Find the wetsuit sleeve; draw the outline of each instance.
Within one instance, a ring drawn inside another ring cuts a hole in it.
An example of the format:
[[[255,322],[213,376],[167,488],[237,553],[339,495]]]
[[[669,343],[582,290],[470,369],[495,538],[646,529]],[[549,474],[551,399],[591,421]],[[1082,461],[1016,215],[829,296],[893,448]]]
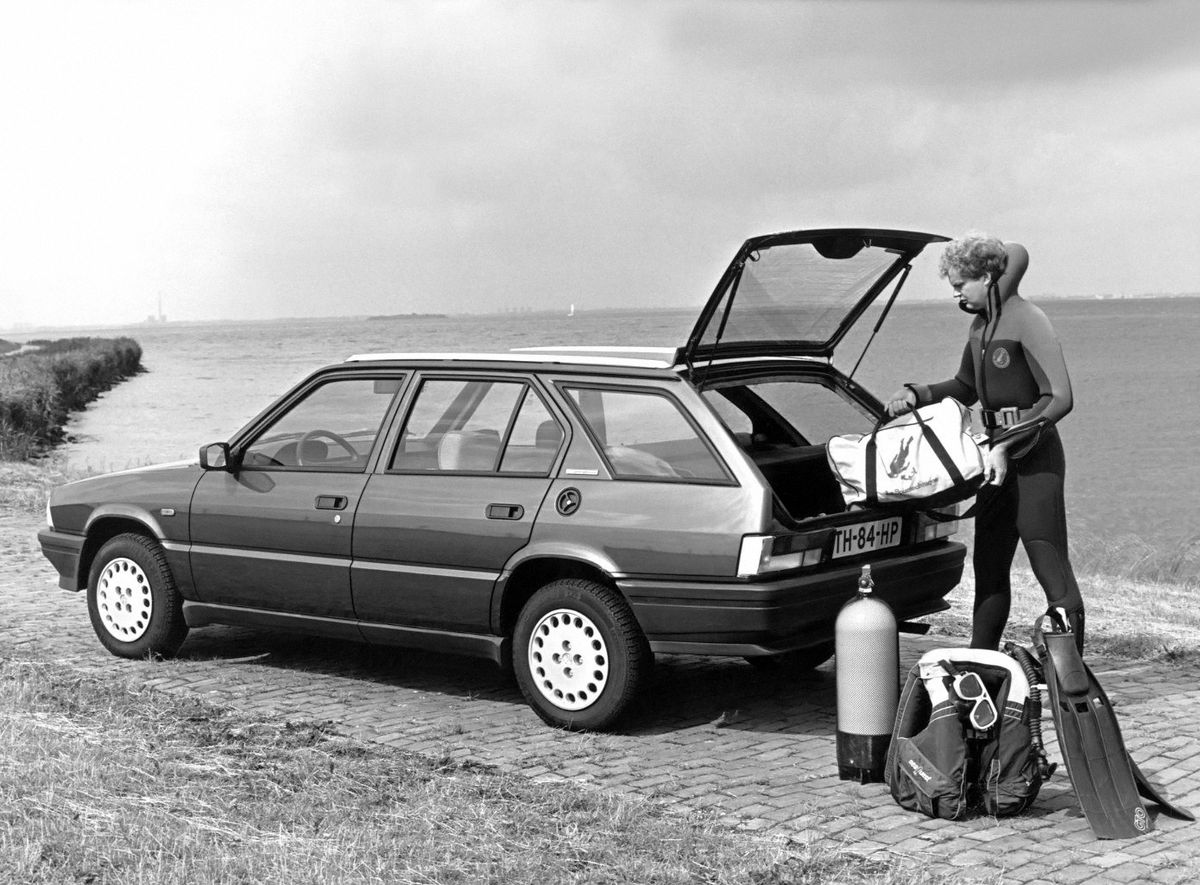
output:
[[[1029,368],[1038,386],[1039,398],[1032,408],[1031,418],[1041,419],[1052,424],[1066,416],[1073,408],[1073,394],[1061,346],[1048,317],[1039,309],[1030,312],[1021,333],[1021,342]]]
[[[974,404],[977,400],[974,360],[972,355],[970,341],[964,348],[959,369],[954,378],[929,385],[913,385],[918,397],[918,406],[939,401],[947,397],[952,397],[967,406]]]

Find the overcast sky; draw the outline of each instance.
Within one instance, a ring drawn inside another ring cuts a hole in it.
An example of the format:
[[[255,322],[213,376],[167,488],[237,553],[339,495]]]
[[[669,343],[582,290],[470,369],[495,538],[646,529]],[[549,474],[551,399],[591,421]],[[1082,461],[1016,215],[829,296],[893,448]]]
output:
[[[512,307],[684,306],[702,301],[735,248],[749,235],[803,227],[879,226],[957,234],[973,227],[1028,244],[1033,257],[1023,290],[1032,295],[1200,291],[1200,4],[1192,2],[660,2],[123,2],[42,0],[3,4],[0,27],[0,326],[139,321],[162,304],[171,319],[479,311]],[[930,274],[909,286],[943,295]]]

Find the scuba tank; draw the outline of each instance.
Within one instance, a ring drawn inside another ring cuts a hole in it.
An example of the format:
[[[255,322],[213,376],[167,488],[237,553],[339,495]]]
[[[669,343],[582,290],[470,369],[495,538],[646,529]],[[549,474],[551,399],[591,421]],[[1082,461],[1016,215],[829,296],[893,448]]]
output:
[[[894,725],[899,695],[899,644],[897,623],[889,606],[874,596],[870,565],[863,565],[857,594],[842,606],[835,624],[837,718],[836,742],[839,779],[857,779],[862,784],[883,781],[887,752]]]

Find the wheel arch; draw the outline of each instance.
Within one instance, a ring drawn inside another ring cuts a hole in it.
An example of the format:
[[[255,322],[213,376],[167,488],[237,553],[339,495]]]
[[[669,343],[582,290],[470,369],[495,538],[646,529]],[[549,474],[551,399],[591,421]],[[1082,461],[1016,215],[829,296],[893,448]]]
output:
[[[116,511],[94,515],[87,525],[84,544],[81,550],[75,580],[76,590],[83,590],[87,585],[92,565],[99,550],[112,538],[125,533],[139,534],[156,541],[162,541],[161,531],[153,520],[136,513]]]
[[[582,578],[592,580],[621,593],[613,574],[612,564],[597,557],[591,557],[575,552],[544,552],[524,557],[507,568],[498,581],[493,600],[492,618],[494,630],[499,635],[511,637],[520,611],[537,590],[554,580],[562,578]]]

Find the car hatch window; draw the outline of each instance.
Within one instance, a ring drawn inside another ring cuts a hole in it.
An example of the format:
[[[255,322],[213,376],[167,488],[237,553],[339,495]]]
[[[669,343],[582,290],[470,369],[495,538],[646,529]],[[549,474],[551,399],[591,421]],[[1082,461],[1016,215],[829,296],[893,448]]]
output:
[[[361,472],[365,467],[388,408],[401,385],[399,379],[342,378],[328,381],[315,387],[256,436],[243,451],[241,464],[246,468],[323,471],[330,472]]]
[[[566,391],[616,475],[622,478],[719,481],[728,479],[728,475],[699,432],[683,413],[674,399],[660,392],[586,387],[567,387]]]

